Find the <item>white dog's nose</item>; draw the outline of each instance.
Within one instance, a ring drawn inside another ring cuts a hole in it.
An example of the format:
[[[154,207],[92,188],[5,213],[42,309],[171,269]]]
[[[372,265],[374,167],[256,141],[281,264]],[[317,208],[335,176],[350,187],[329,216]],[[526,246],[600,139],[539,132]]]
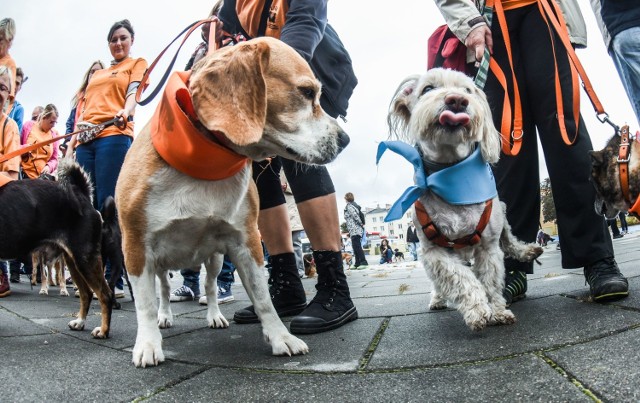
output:
[[[445,103],[451,111],[458,112],[465,111],[467,106],[469,105],[469,100],[465,96],[458,94],[450,94],[445,97],[444,101]]]

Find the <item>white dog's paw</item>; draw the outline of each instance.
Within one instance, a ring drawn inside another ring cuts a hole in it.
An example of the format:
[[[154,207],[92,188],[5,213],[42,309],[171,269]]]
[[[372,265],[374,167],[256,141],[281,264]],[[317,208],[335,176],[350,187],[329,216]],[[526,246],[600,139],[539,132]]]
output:
[[[68,293],[67,289],[61,289],[60,291],[60,295],[63,296],[69,296],[69,291]]]
[[[158,327],[161,329],[171,328],[173,324],[173,315],[171,314],[165,314],[159,313],[157,323],[158,321]]]
[[[500,312],[495,312],[492,317],[491,322],[492,325],[507,325],[512,324],[516,322],[516,318],[512,311],[506,309]]]
[[[479,306],[466,312],[464,315],[465,322],[470,329],[474,331],[479,331],[485,328],[490,322],[492,317],[492,313],[488,306]]]
[[[308,353],[309,349],[305,342],[287,332],[285,334],[270,338],[266,333],[265,336],[265,340],[271,344],[272,348],[272,355],[279,356],[286,355],[288,356],[305,354]]]
[[[107,337],[107,335],[106,334],[102,332],[101,327],[96,327],[91,333],[92,337],[93,337],[97,339],[106,339]]]
[[[228,328],[229,324],[225,317],[219,312],[218,313],[211,316],[208,313],[207,317],[208,325],[211,328]]]
[[[446,309],[447,307],[447,301],[439,295],[435,293],[432,296],[429,306],[430,311],[431,310],[439,310]]]
[[[143,342],[136,342],[133,351],[132,363],[137,367],[157,366],[161,362],[165,360],[164,354],[161,347],[161,340],[156,343],[148,341]]]
[[[81,319],[76,319],[74,320],[73,320],[68,323],[68,327],[72,330],[76,330],[79,331],[83,330],[85,325],[85,321]]]
[[[48,290],[46,289],[41,289],[39,292],[40,295],[48,295]]]

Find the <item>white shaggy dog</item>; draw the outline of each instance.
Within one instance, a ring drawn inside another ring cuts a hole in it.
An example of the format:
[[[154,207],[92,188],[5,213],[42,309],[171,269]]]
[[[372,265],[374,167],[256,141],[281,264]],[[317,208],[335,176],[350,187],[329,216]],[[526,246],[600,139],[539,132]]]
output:
[[[523,244],[513,236],[505,217],[505,206],[495,197],[473,204],[450,204],[429,189],[418,198],[440,238],[448,241],[442,247],[433,236],[427,237],[424,230],[418,232],[421,249],[420,258],[433,284],[434,289],[429,309],[444,309],[447,301],[454,303],[463,315],[466,324],[473,330],[480,330],[489,325],[515,323],[514,313],[506,308],[503,294],[505,271],[503,260],[505,254],[521,261],[530,261],[542,254],[542,249],[533,244]],[[434,69],[422,75],[409,77],[402,82],[393,98],[388,119],[391,132],[406,141],[417,146],[428,175],[433,166],[450,166],[466,159],[479,147],[483,160],[490,164],[498,161],[500,150],[500,138],[492,123],[491,113],[484,93],[476,88],[472,80],[463,74],[452,70]],[[455,245],[452,240],[469,239],[478,230],[488,203],[490,211],[485,215],[487,222],[475,244]],[[418,217],[421,213],[414,211],[414,223],[418,229],[427,227]]]

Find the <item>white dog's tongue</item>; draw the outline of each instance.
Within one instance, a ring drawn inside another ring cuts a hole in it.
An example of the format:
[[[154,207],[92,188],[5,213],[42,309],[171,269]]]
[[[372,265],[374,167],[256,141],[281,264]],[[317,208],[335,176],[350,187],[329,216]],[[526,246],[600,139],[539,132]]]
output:
[[[470,118],[468,114],[463,112],[455,113],[449,110],[444,110],[441,114],[439,118],[439,123],[442,125],[457,126],[462,125],[466,125],[470,122]]]

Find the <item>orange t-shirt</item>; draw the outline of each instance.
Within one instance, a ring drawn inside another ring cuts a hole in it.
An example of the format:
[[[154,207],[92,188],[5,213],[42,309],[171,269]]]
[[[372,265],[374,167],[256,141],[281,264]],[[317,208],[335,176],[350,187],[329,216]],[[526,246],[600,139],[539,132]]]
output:
[[[502,0],[502,3],[504,10],[509,10],[518,8],[533,4],[537,2],[537,0]]]
[[[140,82],[148,66],[147,62],[141,58],[135,59],[127,58],[121,62],[115,65],[95,72],[92,77],[85,92],[84,105],[82,120],[97,124],[114,118],[117,112],[124,108],[126,93],[130,83],[135,82]],[[134,122],[128,122],[126,129],[122,130],[113,125],[104,129],[97,137],[103,137],[123,134],[133,137]]]
[[[0,113],[0,154],[5,155],[20,148],[20,138],[17,124],[4,113]],[[20,157],[16,156],[10,160],[0,163],[0,172],[19,172],[20,161]]]
[[[12,80],[9,100],[9,104],[7,110],[8,111],[12,110],[15,97],[15,89],[16,71],[17,67],[15,62],[13,58],[7,53],[4,57],[0,58],[0,66],[4,66],[8,67],[11,73]]]
[[[28,160],[21,160],[21,166],[23,171],[29,178],[34,179],[39,177],[48,161],[51,159],[54,147],[56,143],[52,144],[48,144],[30,152]],[[40,127],[38,123],[33,124],[24,145],[30,145],[51,139],[55,134],[51,130],[45,133]]]

